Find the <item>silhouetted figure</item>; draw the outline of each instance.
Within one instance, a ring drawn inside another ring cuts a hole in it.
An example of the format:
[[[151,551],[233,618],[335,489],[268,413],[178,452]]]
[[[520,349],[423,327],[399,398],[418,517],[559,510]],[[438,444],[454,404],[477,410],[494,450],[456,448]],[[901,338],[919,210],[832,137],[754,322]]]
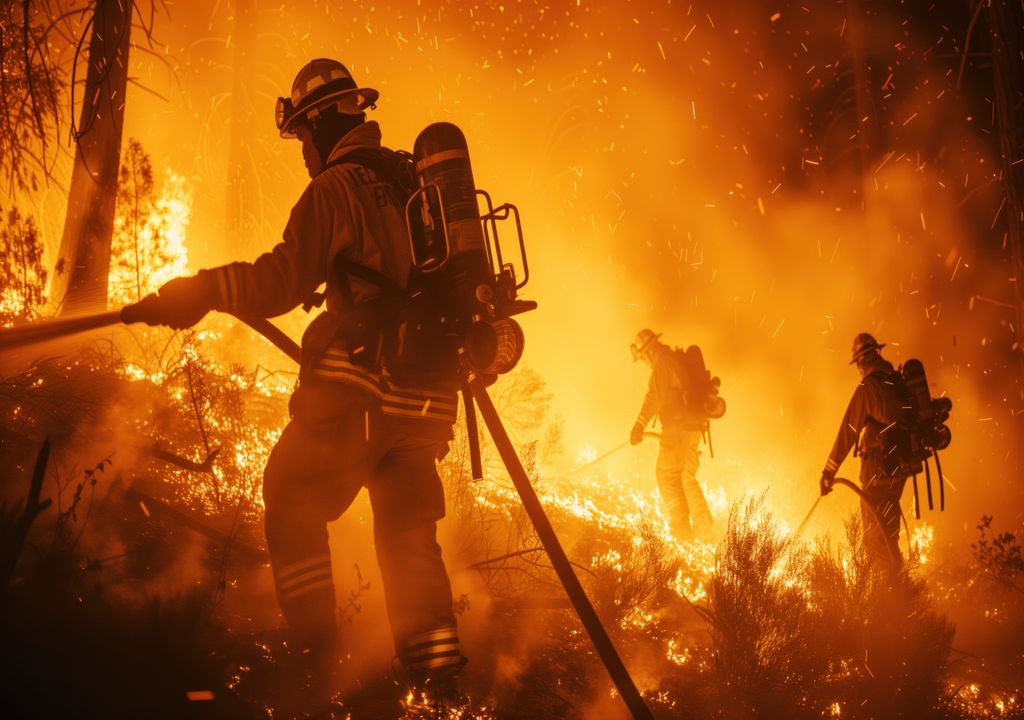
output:
[[[708,537],[712,533],[713,522],[707,502],[696,478],[700,454],[698,447],[705,429],[707,416],[700,411],[694,401],[702,394],[695,386],[696,379],[690,368],[686,352],[671,348],[659,341],[660,335],[647,328],[639,332],[631,349],[634,361],[642,359],[652,370],[647,394],[631,432],[630,441],[635,445],[642,441],[645,428],[657,415],[661,420],[660,447],[656,467],[656,476],[661,496],[665,504],[673,534],[679,542],[692,540],[695,536]]]
[[[895,443],[907,413],[906,401],[902,396],[903,381],[899,373],[879,352],[886,346],[865,332],[854,337],[851,364],[855,364],[862,378],[850,401],[820,480],[821,495],[831,492],[836,473],[851,449],[861,457],[860,480],[865,497],[860,501],[865,545],[878,566],[896,568],[902,561],[899,550],[900,500],[908,475],[902,472]]]
[[[397,654],[414,687],[428,690],[452,685],[462,663],[450,584],[436,538],[436,522],[445,515],[445,500],[435,461],[445,456],[457,410],[455,387],[440,385],[400,385],[389,376],[381,360],[381,288],[359,277],[360,267],[379,274],[404,287],[410,276],[411,261],[400,181],[387,175],[392,152],[382,148],[379,124],[366,121],[364,110],[374,107],[379,92],[359,87],[341,62],[317,58],[298,71],[289,98],[279,98],[276,121],[283,138],[298,138],[311,181],[292,210],[282,242],[252,262],[237,262],[171,281],[126,311],[127,319],[182,328],[196,324],[212,308],[245,317],[271,318],[315,299],[318,287],[326,282],[326,311],[315,318],[303,336],[300,381],[290,401],[291,418],[271,454],[264,475],[265,529],[280,605],[301,646],[319,665],[321,685],[328,685],[334,663],[336,602],[326,524],[340,516],[366,485],[374,516],[374,539]]]

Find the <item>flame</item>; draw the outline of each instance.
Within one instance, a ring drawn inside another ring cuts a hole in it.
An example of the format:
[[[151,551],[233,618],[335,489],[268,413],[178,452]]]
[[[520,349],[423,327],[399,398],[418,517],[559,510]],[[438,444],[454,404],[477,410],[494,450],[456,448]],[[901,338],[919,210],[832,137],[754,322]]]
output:
[[[666,648],[666,658],[675,665],[685,665],[691,661],[691,656],[690,649],[685,647],[680,647],[680,643],[677,639],[673,638],[667,641]]]
[[[156,290],[167,281],[187,273],[189,264],[186,241],[192,210],[192,193],[184,177],[175,171],[167,169],[161,190],[149,211],[138,224],[130,221],[126,208],[120,208],[114,223],[114,231],[111,249],[111,268],[109,278],[108,301],[111,305],[121,305],[133,302]]]
[[[759,482],[771,483],[776,506],[805,508],[855,378],[845,368],[847,341],[856,330],[884,328],[895,358],[922,353],[934,383],[951,389],[964,422],[954,447],[968,447],[964,437],[979,413],[971,393],[1004,355],[988,354],[993,346],[1009,346],[1010,333],[984,312],[1000,312],[983,285],[962,285],[986,271],[968,250],[980,236],[960,222],[972,216],[955,210],[989,182],[989,167],[921,157],[907,141],[874,164],[869,191],[852,203],[832,199],[823,154],[796,123],[746,122],[791,111],[781,98],[829,83],[821,57],[835,53],[837,22],[800,35],[820,62],[785,74],[741,5],[705,18],[653,6],[640,22],[629,5],[576,3],[564,24],[535,3],[517,7],[518,24],[503,19],[506,8],[425,10],[378,14],[344,41],[353,57],[372,58],[359,80],[387,82],[392,93],[380,106],[389,143],[408,148],[424,119],[406,107],[442,107],[469,135],[477,177],[512,196],[546,242],[530,246],[534,266],[545,269],[528,288],[544,310],[524,319],[533,364],[553,385],[573,443],[631,419],[642,396],[645,373],[628,369],[626,343],[638,326],[655,325],[671,343],[694,342],[705,348],[710,366],[722,375],[731,411],[715,428],[722,460],[704,464],[699,474],[713,515],[721,525],[732,503]],[[667,586],[678,596],[700,603],[715,569],[715,546],[709,541],[679,543],[673,538],[656,489],[639,474],[616,471],[562,479],[542,465],[538,493],[559,527],[574,525],[615,537],[619,544],[589,556],[592,564],[620,574],[640,526],[648,523],[680,564]],[[137,235],[118,219],[110,301],[129,302],[188,269],[185,239],[191,218],[192,192],[181,176],[168,172],[160,197]],[[228,409],[215,405],[205,409],[211,434],[229,439],[209,483],[183,471],[173,473],[185,501],[213,512],[224,502],[241,501],[261,509],[260,474],[285,418],[238,424]],[[248,187],[263,188],[257,221],[277,234],[306,181],[295,145],[258,153]],[[310,45],[337,40],[339,27],[323,17],[296,43],[294,16],[314,13],[285,7],[265,48],[275,76],[258,79],[284,87]],[[157,123],[153,135],[177,150],[183,137],[200,139],[194,155],[212,163],[228,140],[228,123],[210,122],[211,116],[181,112],[182,123],[207,120],[205,128]],[[284,400],[291,384],[211,361],[205,369],[245,396]],[[126,378],[163,388],[187,413],[190,394],[173,370],[129,363],[121,371]],[[906,134],[927,122],[946,141],[939,100],[947,88],[937,76],[938,96],[905,92],[903,102],[937,108],[934,112],[910,112],[898,121]],[[510,518],[519,507],[518,496],[506,483],[482,482],[471,487],[476,507]],[[453,28],[481,45],[408,42],[401,25],[413,21],[427,39],[443,18],[445,38]],[[923,565],[934,555],[934,528],[924,523],[910,533],[911,551]],[[204,93],[208,59],[187,51],[182,72]],[[225,172],[199,172],[199,197],[217,197]],[[575,453],[578,465],[594,461],[606,443],[585,443]],[[656,621],[648,610],[624,617],[623,625],[642,630]],[[674,664],[685,664],[687,650],[671,639],[665,655]],[[127,122],[152,119],[133,97]],[[960,342],[944,350],[937,339],[955,328]],[[218,218],[206,216],[195,225],[211,235]],[[736,54],[733,23],[751,52]],[[213,331],[198,335],[202,343],[215,344],[222,336]],[[652,39],[648,25],[666,28],[665,38]],[[396,40],[397,50],[382,50],[381,36]],[[184,350],[182,362],[200,360],[194,348]],[[966,157],[978,147],[965,131]],[[488,477],[503,477],[498,466],[487,468]],[[209,235],[198,246],[221,247]],[[225,14],[212,13],[210,22],[226,23]],[[531,122],[521,122],[523,107],[531,108]],[[148,249],[135,260],[136,239]],[[1018,413],[1009,402],[999,413]],[[979,695],[974,685],[960,697]]]
[[[24,305],[24,298],[14,287],[5,287],[0,290],[0,318],[4,318],[4,322],[0,323],[0,327],[11,327],[14,323],[13,318],[17,317],[21,312]]]
[[[121,377],[132,382],[148,384],[185,418],[192,422],[196,413],[201,416],[209,447],[201,451],[219,450],[210,474],[197,476],[194,471],[170,467],[164,475],[178,498],[189,506],[210,513],[222,512],[226,507],[240,506],[248,518],[257,519],[263,509],[262,476],[267,460],[287,421],[286,404],[293,387],[290,376],[275,373],[245,372],[236,365],[226,365],[209,359],[203,353],[223,339],[223,331],[209,329],[185,337],[175,364],[149,369],[138,362],[126,361],[117,368]],[[189,372],[201,377],[199,381],[216,383],[220,392],[212,399],[197,396],[195,388],[189,385]],[[177,432],[170,438],[161,438],[159,429],[151,426],[149,417],[139,417],[136,427],[145,434],[173,445],[180,441]],[[280,408],[280,413],[263,413],[258,423],[245,416],[252,404],[270,401]],[[191,457],[196,463],[202,462],[203,457]],[[194,446],[198,437],[191,437],[190,445]],[[233,394],[238,402],[227,402]]]
[[[934,542],[935,530],[933,525],[922,521],[915,525],[911,532],[909,540],[910,556],[920,565],[924,565],[928,562]]]

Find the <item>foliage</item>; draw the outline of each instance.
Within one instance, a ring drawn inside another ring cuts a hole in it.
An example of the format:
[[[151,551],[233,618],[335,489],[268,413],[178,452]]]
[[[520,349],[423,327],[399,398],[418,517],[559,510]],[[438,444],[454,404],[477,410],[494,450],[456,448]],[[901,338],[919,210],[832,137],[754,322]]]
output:
[[[761,711],[767,716],[801,716],[809,713],[805,690],[822,673],[821,660],[814,651],[806,598],[794,579],[802,572],[801,557],[792,555],[792,540],[780,534],[771,515],[763,509],[763,497],[733,508],[725,538],[718,550],[715,572],[709,583],[706,615],[710,624],[715,676],[721,682],[723,702],[732,706],[730,713],[748,715]]]
[[[1021,583],[1021,578],[1024,578],[1024,555],[1021,544],[1014,533],[1006,532],[997,534],[992,528],[993,517],[985,514],[977,527],[980,535],[979,540],[971,545],[972,554],[983,574],[1005,587],[1024,594],[1024,587]]]
[[[606,549],[593,558],[588,587],[589,593],[598,611],[616,626],[630,627],[636,625],[643,626],[652,612],[672,601],[670,585],[679,570],[681,563],[679,556],[651,523],[642,523],[633,537],[614,537],[606,540]]]
[[[471,478],[469,444],[464,414],[459,416],[448,455],[440,462],[440,472],[445,485],[449,516],[455,529],[456,554],[478,573],[495,598],[507,599],[550,591],[557,587],[557,581],[543,554],[539,540],[507,476],[482,420],[478,417],[480,443],[485,478],[477,483]],[[549,426],[542,442],[532,438],[545,430],[546,413],[551,397],[542,378],[529,368],[522,367],[500,380],[489,392],[511,436],[524,439],[517,449],[527,474],[536,486],[539,466],[549,453],[555,452],[560,442],[556,423]],[[495,503],[481,501],[482,496],[494,491],[502,500]]]
[[[905,718],[950,717],[948,679],[953,626],[934,610],[923,582],[910,566],[894,574],[875,567],[865,547],[857,520],[849,521],[845,544],[835,549],[825,542],[809,549],[781,536],[775,523],[756,498],[732,510],[726,536],[719,548],[715,574],[709,582],[707,604],[699,610],[707,619],[711,632],[706,646],[694,648],[694,659],[707,658],[709,672],[691,673],[700,660],[687,663],[690,673],[665,683],[695,717],[804,717]]]
[[[47,179],[51,177],[53,156],[48,140],[57,133],[61,115],[61,107],[58,99],[66,86],[64,76],[49,57],[49,32],[53,27],[48,10],[40,10],[37,3],[7,1],[0,3],[0,149],[0,174],[7,182],[10,193],[38,189],[40,176]]]
[[[16,207],[9,207],[5,218],[0,211],[0,326],[9,326],[15,322],[35,319],[46,298],[47,272],[43,263],[44,249],[35,220],[31,215],[23,216]]]
[[[37,517],[51,505],[51,499],[39,501],[51,444],[46,440],[40,449],[32,474],[30,486],[26,498],[9,504],[7,498],[0,498],[0,598],[4,597],[20,557],[29,532]]]
[[[848,525],[845,546],[834,550],[826,544],[818,544],[811,556],[806,575],[814,621],[814,640],[818,655],[827,663],[828,671],[817,683],[823,695],[833,697],[847,715],[870,717],[907,718],[940,717],[943,711],[950,665],[949,657],[954,631],[952,623],[936,611],[924,581],[909,562],[894,574],[875,566],[865,545],[861,525],[852,519]]]

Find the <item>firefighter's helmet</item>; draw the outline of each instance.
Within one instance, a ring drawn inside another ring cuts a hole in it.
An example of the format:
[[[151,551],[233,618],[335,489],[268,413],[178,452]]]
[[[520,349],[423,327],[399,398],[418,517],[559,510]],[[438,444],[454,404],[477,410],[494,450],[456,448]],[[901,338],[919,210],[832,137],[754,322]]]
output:
[[[655,333],[651,330],[646,328],[638,332],[634,342],[630,347],[634,362],[642,358],[652,345],[661,337],[662,333]]]
[[[293,83],[290,98],[278,97],[276,109],[276,125],[282,137],[293,138],[297,121],[315,118],[323,109],[334,106],[341,113],[354,115],[373,107],[379,96],[378,90],[358,87],[351,74],[343,64],[334,60],[319,58],[311,61],[298,72]]]
[[[854,339],[852,349],[852,357],[850,364],[857,363],[873,354],[878,354],[880,350],[886,346],[885,344],[879,344],[873,336],[867,333],[860,333]]]

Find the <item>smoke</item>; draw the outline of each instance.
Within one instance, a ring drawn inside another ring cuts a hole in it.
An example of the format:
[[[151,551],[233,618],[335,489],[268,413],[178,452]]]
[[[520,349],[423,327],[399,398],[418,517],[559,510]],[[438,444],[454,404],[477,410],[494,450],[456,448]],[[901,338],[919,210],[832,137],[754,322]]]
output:
[[[176,8],[174,22],[157,26],[171,63],[135,52],[132,71],[159,96],[130,87],[124,135],[139,137],[155,158],[192,180],[193,214],[187,242],[191,269],[257,255],[273,246],[306,179],[297,143],[280,140],[272,122],[274,97],[287,94],[293,73],[313,56],[338,57],[361,83],[381,90],[377,119],[389,146],[409,148],[421,127],[440,118],[460,124],[469,140],[477,185],[521,209],[532,275],[524,295],[539,302],[539,310],[521,318],[528,341],[523,363],[538,372],[553,395],[551,415],[563,418],[566,459],[584,447],[600,452],[624,441],[646,391],[647,369],[631,363],[627,346],[639,328],[652,327],[671,345],[700,345],[728,403],[728,414],[712,426],[715,459],[704,453],[699,477],[712,493],[732,501],[767,488],[769,505],[794,527],[815,498],[817,479],[858,376],[848,364],[850,342],[859,331],[875,333],[894,364],[915,356],[925,362],[933,392],[951,396],[953,443],[942,462],[951,483],[946,514],[930,516],[941,545],[961,544],[983,512],[1020,513],[1021,497],[1005,487],[1018,470],[1020,350],[1013,343],[1012,282],[1003,257],[997,158],[993,152],[980,72],[955,87],[965,9],[866,3],[860,33],[872,105],[863,126],[856,103],[854,34],[848,4],[746,3],[515,3],[488,6],[406,1],[375,7],[259,3],[244,113],[232,114],[235,25],[227,6]],[[340,599],[359,585],[350,570],[356,562],[371,585],[350,635],[370,663],[390,653],[364,509],[357,508],[332,533]],[[607,470],[640,488],[653,489],[654,450],[649,442],[607,460]],[[836,492],[823,504],[810,530],[837,533],[855,501]],[[243,193],[253,235],[229,248],[226,204],[233,192]],[[219,352],[291,371],[287,362],[230,334]],[[227,186],[229,149],[240,137],[248,152],[244,188]],[[51,245],[59,239],[60,213],[47,212],[43,226]],[[296,337],[309,319],[298,311],[279,321]],[[491,619],[484,607],[469,610],[470,636]],[[513,652],[501,663],[507,675],[520,669]],[[857,463],[849,459],[841,474],[854,477]]]

